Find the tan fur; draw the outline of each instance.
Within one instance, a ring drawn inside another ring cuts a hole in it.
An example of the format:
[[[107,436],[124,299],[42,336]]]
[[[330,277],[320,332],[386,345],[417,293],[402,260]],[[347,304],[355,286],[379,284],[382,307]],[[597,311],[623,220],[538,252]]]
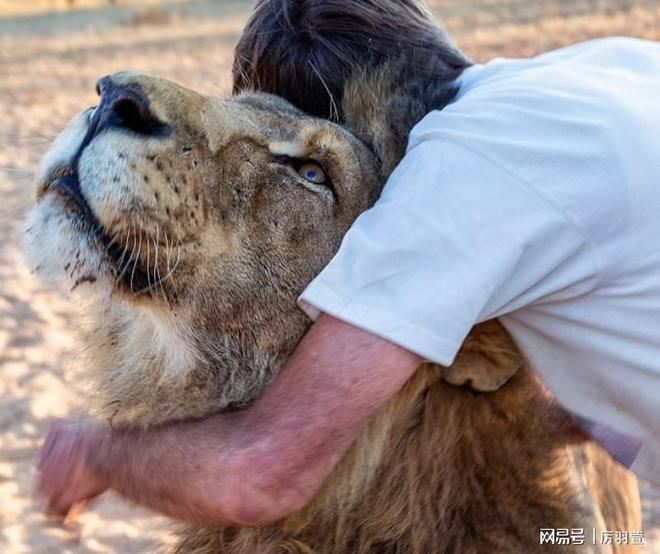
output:
[[[384,178],[401,155],[401,140],[373,106],[384,107],[397,92],[383,80],[364,76],[349,87],[345,103],[353,115],[347,124],[362,140],[332,123],[309,118],[276,97],[252,93],[227,101],[201,96],[153,76],[125,73],[112,76],[117,84],[129,85],[150,99],[152,112],[174,130],[170,138],[155,139],[113,128],[96,137],[81,156],[79,172],[82,190],[105,232],[132,261],[127,269],[146,275],[147,288],[136,292],[124,267],[100,245],[70,200],[45,185],[72,158],[85,126],[79,115],[43,169],[36,208],[30,214],[26,233],[28,256],[40,271],[69,283],[93,320],[85,342],[90,360],[78,378],[86,384],[90,412],[117,425],[146,427],[166,421],[199,416],[246,405],[262,392],[311,323],[295,304],[298,294],[331,257],[352,221],[375,201]],[[299,513],[266,528],[184,529],[179,552],[242,554],[267,553],[528,553],[549,551],[539,545],[539,528],[584,528],[590,538],[591,529],[634,530],[641,524],[635,479],[579,433],[535,376],[524,365],[509,338],[496,322],[475,328],[452,369],[426,363],[368,425],[312,503]],[[336,194],[310,184],[271,157],[283,151],[318,161],[332,179]],[[613,551],[587,543],[582,549],[565,547],[565,551]],[[415,117],[401,113],[400,125]]]

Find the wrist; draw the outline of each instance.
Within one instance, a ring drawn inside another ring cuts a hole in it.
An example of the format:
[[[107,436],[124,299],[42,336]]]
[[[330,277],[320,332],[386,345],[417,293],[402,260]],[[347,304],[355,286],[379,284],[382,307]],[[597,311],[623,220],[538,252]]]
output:
[[[80,450],[83,454],[84,465],[87,471],[98,481],[105,484],[107,488],[111,488],[112,466],[113,468],[112,458],[110,450],[113,443],[112,432],[108,427],[102,424],[94,423],[87,425],[83,432],[80,433]]]

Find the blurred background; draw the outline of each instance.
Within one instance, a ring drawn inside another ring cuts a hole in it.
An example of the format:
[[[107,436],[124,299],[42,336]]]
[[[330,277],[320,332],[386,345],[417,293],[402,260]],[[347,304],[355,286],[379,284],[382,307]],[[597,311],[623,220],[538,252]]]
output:
[[[162,520],[108,496],[82,515],[74,526],[66,527],[47,521],[34,502],[32,487],[35,453],[51,417],[65,416],[73,406],[62,374],[75,360],[75,339],[64,299],[38,282],[23,265],[20,252],[20,220],[30,201],[31,183],[40,158],[55,135],[77,111],[96,103],[94,86],[98,77],[121,69],[132,68],[159,74],[207,94],[228,94],[232,50],[253,2],[245,0],[168,0],[0,0],[0,553],[70,552],[131,553],[155,551],[169,525]],[[660,40],[660,0],[430,0],[432,9],[459,45],[478,62],[497,56],[522,57],[590,38],[611,35],[628,35]],[[643,483],[646,546],[644,554],[660,554],[660,492]]]

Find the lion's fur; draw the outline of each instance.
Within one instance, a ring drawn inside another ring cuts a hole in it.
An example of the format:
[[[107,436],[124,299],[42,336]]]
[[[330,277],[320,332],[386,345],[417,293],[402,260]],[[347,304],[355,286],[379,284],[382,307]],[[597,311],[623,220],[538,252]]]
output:
[[[156,142],[115,132],[95,139],[82,159],[81,177],[100,222],[128,244],[137,224],[146,243],[156,232],[169,234],[165,245],[155,240],[148,265],[144,251],[136,257],[142,266],[169,264],[175,241],[182,261],[170,279],[140,296],[113,281],[114,270],[71,213],[41,187],[40,201],[30,217],[28,243],[35,264],[56,275],[67,258],[77,260],[75,267],[65,266],[64,277],[75,283],[92,274],[76,291],[88,292],[95,309],[86,343],[90,359],[80,377],[87,385],[91,413],[117,424],[146,427],[160,422],[199,416],[248,404],[265,388],[311,323],[295,304],[298,294],[334,253],[351,222],[375,201],[381,183],[403,154],[406,132],[433,105],[433,100],[407,98],[388,77],[393,72],[382,70],[356,76],[342,99],[348,126],[361,140],[331,124],[308,118],[275,97],[251,93],[229,101],[206,98],[151,76],[124,73],[112,77],[119,84],[136,87],[149,98],[156,115],[174,127],[171,141]],[[580,433],[531,371],[526,368],[500,324],[490,322],[475,329],[451,369],[426,363],[368,425],[312,503],[292,517],[263,528],[184,528],[179,552],[242,554],[269,553],[527,553],[546,551],[539,543],[539,528],[585,528],[589,552],[591,529],[632,530],[640,527],[640,510],[635,479]],[[285,151],[322,159],[339,193],[334,206],[271,163],[271,156]],[[47,245],[59,253],[57,263],[45,252]],[[625,551],[627,547],[602,546],[600,551]],[[192,155],[181,156],[182,148],[192,148]],[[57,167],[45,167],[44,178]]]

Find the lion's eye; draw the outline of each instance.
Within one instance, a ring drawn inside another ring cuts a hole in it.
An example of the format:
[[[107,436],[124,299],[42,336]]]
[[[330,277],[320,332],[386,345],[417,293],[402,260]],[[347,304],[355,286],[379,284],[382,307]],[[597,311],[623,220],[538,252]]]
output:
[[[308,162],[299,167],[298,170],[299,175],[308,181],[315,184],[325,184],[327,180],[326,176],[322,168],[317,164]]]
[[[288,167],[290,171],[294,172],[300,177],[309,183],[317,186],[307,188],[318,192],[324,190],[328,191],[332,196],[336,197],[336,193],[330,178],[319,163],[310,159],[298,159],[287,155],[275,154],[272,159],[273,163]]]

